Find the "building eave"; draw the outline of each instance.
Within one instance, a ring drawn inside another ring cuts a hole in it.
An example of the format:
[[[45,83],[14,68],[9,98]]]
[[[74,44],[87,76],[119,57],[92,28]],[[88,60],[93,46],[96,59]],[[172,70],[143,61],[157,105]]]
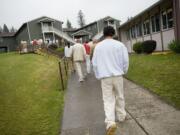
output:
[[[123,27],[136,19],[142,15],[149,11],[155,7],[159,5],[164,1],[166,0],[159,0],[159,1],[155,3],[141,12],[136,15],[121,25],[120,24],[119,29]]]

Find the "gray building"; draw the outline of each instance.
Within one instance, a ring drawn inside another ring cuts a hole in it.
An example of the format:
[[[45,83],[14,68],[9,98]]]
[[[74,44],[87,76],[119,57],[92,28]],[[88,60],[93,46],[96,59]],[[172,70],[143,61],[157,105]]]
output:
[[[133,52],[133,44],[137,42],[140,42],[148,40],[155,40],[157,44],[155,52],[156,51],[164,51],[169,50],[168,45],[172,40],[177,39],[175,40],[180,40],[180,1],[178,0],[159,0],[159,1],[143,11],[141,13],[130,19],[119,27],[119,36],[121,41],[125,44],[128,49],[129,52]]]
[[[84,27],[77,29],[73,31],[73,35],[72,33],[71,35],[73,39],[77,38],[81,38],[83,43],[85,41],[86,41],[90,39],[95,39],[99,40],[103,38],[103,31],[104,27],[109,26],[111,26],[115,28],[116,32],[116,36],[118,36],[118,28],[120,25],[120,21],[109,16],[106,17],[101,19],[100,19],[89,24],[84,26]]]
[[[60,45],[65,42],[66,42],[74,43],[74,40],[72,38],[62,31],[62,26],[63,22],[59,21],[60,20],[53,19],[49,17],[44,16],[24,23],[23,24],[18,30],[15,34],[11,35],[0,35],[0,45],[1,51],[15,51],[19,44],[20,46],[21,41],[27,41],[28,46],[29,45],[33,42],[32,41],[41,39],[42,40],[44,44],[48,45],[49,44],[56,44]]]
[[[15,38],[14,34],[15,36],[15,33],[0,33],[0,53],[3,52],[8,52],[12,50],[16,50],[17,46]]]

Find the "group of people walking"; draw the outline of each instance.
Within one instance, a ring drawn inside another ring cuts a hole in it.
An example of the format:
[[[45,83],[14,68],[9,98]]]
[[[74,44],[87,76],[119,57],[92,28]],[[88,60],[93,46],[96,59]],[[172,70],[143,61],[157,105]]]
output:
[[[88,75],[91,71],[91,62],[93,67],[94,73],[97,79],[101,80],[101,84],[104,106],[105,116],[106,130],[107,135],[114,135],[117,127],[115,119],[115,115],[120,123],[124,121],[126,117],[125,104],[124,96],[123,81],[123,75],[127,73],[129,64],[129,59],[127,50],[124,44],[118,41],[113,39],[115,32],[114,28],[110,26],[106,26],[108,27],[105,27],[103,32],[104,36],[104,40],[101,41],[97,43],[96,41],[92,42],[87,42],[83,45],[81,44],[79,39],[76,40],[76,44],[71,47],[71,56],[72,56],[76,71],[79,77],[79,82],[83,82],[86,75],[87,72]],[[82,66],[85,61],[86,63],[86,73],[84,72],[83,71],[83,66]]]
[[[64,51],[66,59],[71,60],[72,60],[73,64],[72,66],[74,71],[75,70],[76,71],[79,77],[79,82],[83,82],[87,75],[91,73],[92,67],[92,57],[94,48],[97,43],[95,39],[94,41],[90,40],[89,42],[87,41],[83,44],[81,44],[81,40],[80,39],[76,39],[76,44],[75,44],[72,46],[71,47],[69,43],[66,47],[65,45],[65,49]]]

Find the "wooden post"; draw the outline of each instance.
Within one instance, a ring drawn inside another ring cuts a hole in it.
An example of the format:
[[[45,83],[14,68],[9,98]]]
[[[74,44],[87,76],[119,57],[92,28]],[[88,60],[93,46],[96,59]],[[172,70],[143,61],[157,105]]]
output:
[[[62,90],[64,90],[64,85],[62,72],[61,66],[61,62],[59,60],[59,70],[61,83]]]
[[[64,66],[66,74],[66,76],[68,76],[66,64],[65,59],[63,60],[64,62]]]

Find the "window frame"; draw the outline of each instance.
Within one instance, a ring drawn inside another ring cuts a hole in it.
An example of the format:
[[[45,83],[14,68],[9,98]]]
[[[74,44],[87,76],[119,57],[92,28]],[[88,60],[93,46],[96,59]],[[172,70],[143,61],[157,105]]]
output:
[[[161,12],[161,23],[162,21],[161,26],[162,30],[166,30],[171,29],[174,27],[174,23],[173,16],[174,18],[173,13],[173,9],[171,8],[167,8],[169,9],[166,9],[162,11]],[[165,19],[166,21],[166,25],[164,29],[164,24],[163,15],[167,18]],[[171,11],[172,16],[170,20],[168,17],[168,13],[170,13]],[[172,26],[169,26],[169,21],[173,22],[172,23]]]

